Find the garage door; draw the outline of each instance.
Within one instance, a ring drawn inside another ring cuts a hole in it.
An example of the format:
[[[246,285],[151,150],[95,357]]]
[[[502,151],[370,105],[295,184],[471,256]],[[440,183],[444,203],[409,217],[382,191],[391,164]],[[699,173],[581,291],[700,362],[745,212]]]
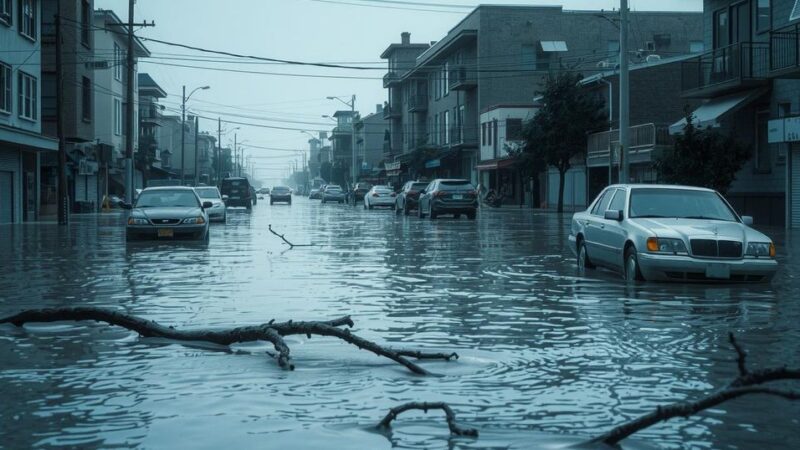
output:
[[[792,149],[791,160],[791,228],[800,228],[800,149]]]
[[[13,199],[13,172],[7,171],[0,171],[0,223],[9,223],[14,221],[13,213],[14,208]]]

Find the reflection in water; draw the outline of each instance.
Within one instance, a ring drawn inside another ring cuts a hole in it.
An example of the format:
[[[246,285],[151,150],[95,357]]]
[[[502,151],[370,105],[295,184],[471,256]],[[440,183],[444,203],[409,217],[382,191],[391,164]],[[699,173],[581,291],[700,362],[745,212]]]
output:
[[[772,285],[734,286],[644,284],[627,287],[615,274],[596,270],[580,277],[566,245],[566,217],[513,209],[482,211],[477,221],[457,220],[423,221],[390,213],[296,199],[293,207],[270,207],[265,201],[251,211],[230,210],[227,224],[213,224],[210,245],[124,245],[121,215],[80,216],[65,230],[52,225],[0,226],[0,315],[28,308],[85,305],[114,307],[177,327],[218,327],[294,319],[322,319],[351,313],[359,335],[392,345],[456,351],[463,357],[457,362],[424,362],[425,367],[443,377],[416,378],[397,365],[329,338],[289,338],[297,370],[285,373],[263,354],[269,344],[239,345],[231,352],[136,337],[127,331],[92,323],[31,325],[20,329],[0,326],[0,448],[44,446],[174,448],[268,447],[313,448],[524,448],[534,442],[543,447],[575,442],[661,404],[698,395],[723,385],[736,375],[735,358],[726,341],[727,331],[735,331],[750,351],[752,367],[800,363],[800,311],[794,241],[779,231],[769,230],[778,240],[782,268]],[[688,420],[677,420],[644,431],[636,438],[667,448],[778,448],[800,440],[800,404],[751,396]],[[479,441],[449,440],[442,417],[414,415],[397,422],[390,438],[364,430],[399,402],[449,401],[463,423],[481,429]],[[314,242],[317,247],[290,250],[266,229],[269,224],[295,242]]]

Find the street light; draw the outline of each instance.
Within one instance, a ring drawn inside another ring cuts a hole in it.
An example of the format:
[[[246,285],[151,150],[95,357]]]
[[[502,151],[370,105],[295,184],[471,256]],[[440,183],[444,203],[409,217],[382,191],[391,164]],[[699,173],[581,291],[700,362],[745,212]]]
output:
[[[184,177],[185,161],[185,109],[186,103],[197,90],[206,90],[210,89],[210,86],[204,86],[196,88],[190,93],[188,97],[186,95],[186,86],[183,84],[182,95],[182,116],[181,125],[182,129],[181,142],[181,158],[180,181],[181,185],[183,185],[185,181]],[[195,173],[197,170],[197,148],[195,148]]]
[[[338,97],[334,96],[325,97],[329,100],[336,100],[350,107],[352,115],[351,118],[351,145],[352,159],[351,163],[352,177],[352,182],[355,183],[358,177],[358,171],[356,153],[355,121],[355,105],[356,97],[353,93],[349,102]]]

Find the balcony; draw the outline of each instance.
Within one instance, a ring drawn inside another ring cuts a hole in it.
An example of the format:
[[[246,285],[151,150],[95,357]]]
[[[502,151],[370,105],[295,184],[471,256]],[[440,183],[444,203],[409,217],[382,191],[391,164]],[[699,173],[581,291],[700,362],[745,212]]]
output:
[[[770,77],[777,78],[800,78],[800,24],[796,24],[791,26],[770,32]]]
[[[654,154],[673,145],[673,141],[667,125],[657,125],[651,123],[629,127],[629,164],[653,162]],[[615,150],[612,161],[615,165],[619,163],[619,155],[616,151],[619,147],[619,129],[590,134],[587,143],[587,167],[608,167],[611,150]]]
[[[759,42],[743,42],[713,50],[684,61],[681,66],[682,76],[682,96],[686,98],[711,98],[737,91],[759,87],[767,84],[770,64],[770,44]]]
[[[400,77],[398,72],[390,71],[383,77],[383,87],[386,88],[390,87],[400,82]]]
[[[346,138],[351,139],[353,136],[353,129],[349,126],[338,126],[333,128],[331,135],[331,139],[335,139]]]
[[[389,119],[399,118],[403,116],[399,107],[400,106],[393,106],[386,104],[383,107],[383,118],[388,120]]]
[[[413,95],[409,96],[408,107],[408,112],[412,113],[419,112],[423,112],[427,111],[428,107],[428,99],[427,95]]]
[[[469,90],[477,87],[477,82],[475,78],[474,73],[470,73],[465,66],[456,66],[449,71],[449,90]]]

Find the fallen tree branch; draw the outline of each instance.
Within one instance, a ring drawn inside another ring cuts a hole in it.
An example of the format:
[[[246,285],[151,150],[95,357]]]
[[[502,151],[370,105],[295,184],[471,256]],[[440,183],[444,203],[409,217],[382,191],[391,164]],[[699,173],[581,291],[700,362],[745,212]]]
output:
[[[781,380],[800,380],[800,369],[789,369],[785,367],[752,371],[748,370],[746,363],[747,352],[737,343],[734,335],[730,332],[729,339],[737,354],[737,363],[739,371],[739,376],[722,389],[693,402],[678,402],[664,406],[659,406],[655,411],[615,427],[606,433],[590,441],[592,443],[602,443],[613,446],[635,433],[658,423],[677,417],[687,417],[730,400],[747,395],[754,394],[770,395],[792,400],[800,400],[800,391],[783,390],[759,386],[764,383]]]
[[[311,247],[315,245],[313,244],[295,244],[287,240],[283,234],[280,234],[276,232],[272,229],[271,224],[268,225],[268,230],[273,234],[277,236],[283,240],[283,242],[289,245],[290,249],[293,249],[295,247]]]
[[[426,414],[429,409],[440,409],[445,412],[447,423],[451,434],[459,436],[465,436],[478,437],[478,430],[471,428],[462,428],[456,422],[455,414],[449,406],[443,402],[435,402],[431,403],[421,402],[410,402],[398,406],[391,409],[376,427],[383,429],[389,429],[392,421],[400,414],[406,411],[413,410],[423,410]]]
[[[430,353],[408,350],[397,351],[352,334],[349,329],[355,325],[352,319],[347,316],[328,321],[291,321],[277,323],[273,320],[265,324],[232,328],[227,330],[177,330],[140,317],[105,308],[92,307],[27,310],[15,315],[0,319],[0,324],[10,323],[18,327],[30,322],[79,321],[92,320],[122,327],[135,332],[144,337],[158,337],[181,341],[203,341],[222,345],[261,340],[271,342],[277,352],[276,358],[280,367],[289,370],[295,369],[290,357],[290,350],[283,338],[292,335],[305,335],[309,338],[313,335],[336,337],[361,349],[365,349],[399,363],[415,374],[426,375],[431,373],[405,358],[411,356],[420,359],[440,359],[448,361],[458,355],[442,353]]]

